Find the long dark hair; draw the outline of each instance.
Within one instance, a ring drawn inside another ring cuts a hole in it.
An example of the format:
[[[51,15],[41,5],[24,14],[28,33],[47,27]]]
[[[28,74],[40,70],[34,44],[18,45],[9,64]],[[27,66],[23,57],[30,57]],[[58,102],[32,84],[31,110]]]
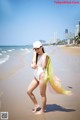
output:
[[[38,53],[36,53],[36,65],[37,63],[38,57]],[[42,49],[43,53],[45,53],[43,46]]]

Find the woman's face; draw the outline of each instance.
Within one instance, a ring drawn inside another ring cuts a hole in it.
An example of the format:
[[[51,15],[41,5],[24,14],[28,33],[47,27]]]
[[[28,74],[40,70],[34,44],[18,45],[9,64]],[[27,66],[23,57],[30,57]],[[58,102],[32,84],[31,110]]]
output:
[[[34,49],[36,52],[37,53],[40,55],[43,53],[42,49],[42,45],[40,48],[36,48]]]

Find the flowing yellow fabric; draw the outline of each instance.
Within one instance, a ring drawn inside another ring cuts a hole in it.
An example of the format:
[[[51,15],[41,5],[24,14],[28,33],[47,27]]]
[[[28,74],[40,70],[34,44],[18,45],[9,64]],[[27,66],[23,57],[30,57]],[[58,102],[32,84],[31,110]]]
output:
[[[47,66],[45,70],[45,81],[46,83],[49,82],[54,91],[60,94],[67,94],[65,95],[71,94],[71,91],[67,90],[66,90],[62,87],[60,82],[58,81],[57,83],[56,80],[57,80],[54,75],[53,72],[53,70],[51,60],[49,56],[48,57],[48,61]]]

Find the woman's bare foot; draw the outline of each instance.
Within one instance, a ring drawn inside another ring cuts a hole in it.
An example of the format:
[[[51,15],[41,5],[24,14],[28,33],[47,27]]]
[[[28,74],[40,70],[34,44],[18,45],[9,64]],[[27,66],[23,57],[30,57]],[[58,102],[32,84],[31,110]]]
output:
[[[35,114],[37,115],[44,114],[42,113],[46,112],[46,110],[42,110],[42,109],[38,111],[37,110]]]
[[[41,108],[38,104],[37,107],[36,105],[34,109],[32,109],[32,112],[36,112],[41,110]]]

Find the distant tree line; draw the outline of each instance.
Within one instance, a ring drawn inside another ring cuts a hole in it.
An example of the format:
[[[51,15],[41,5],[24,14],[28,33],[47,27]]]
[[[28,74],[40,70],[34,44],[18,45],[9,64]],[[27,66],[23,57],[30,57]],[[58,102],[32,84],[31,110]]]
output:
[[[78,35],[73,38],[74,39],[76,44],[80,44],[80,33],[79,31]]]

